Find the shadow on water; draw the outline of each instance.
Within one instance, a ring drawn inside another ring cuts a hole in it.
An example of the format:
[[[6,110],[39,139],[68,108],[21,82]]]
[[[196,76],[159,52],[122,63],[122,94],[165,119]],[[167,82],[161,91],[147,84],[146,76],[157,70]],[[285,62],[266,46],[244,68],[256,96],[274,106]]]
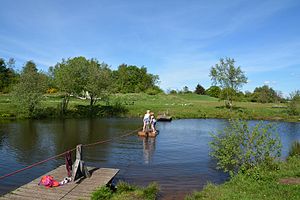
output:
[[[228,179],[228,175],[216,169],[216,163],[210,158],[208,142],[212,140],[210,133],[222,129],[228,125],[228,120],[208,119],[186,119],[184,120],[175,120],[171,122],[157,124],[160,134],[155,138],[148,138],[138,137],[137,133],[111,142],[83,149],[83,157],[87,164],[97,167],[108,167],[121,169],[116,179],[144,186],[154,181],[159,183],[163,199],[182,199],[188,193],[200,189],[209,182],[216,183],[222,183]],[[0,123],[0,176],[45,159],[52,156],[73,148],[78,144],[86,144],[118,137],[127,132],[142,126],[141,119],[123,119],[108,118],[104,119],[76,119],[54,120],[31,120]],[[0,194],[3,194],[43,174],[64,163],[64,157],[54,160],[7,178],[0,181]],[[287,155],[289,145],[295,140],[300,140],[300,123],[294,123],[276,122],[279,134],[283,144],[283,156]],[[257,121],[250,121],[254,125]]]

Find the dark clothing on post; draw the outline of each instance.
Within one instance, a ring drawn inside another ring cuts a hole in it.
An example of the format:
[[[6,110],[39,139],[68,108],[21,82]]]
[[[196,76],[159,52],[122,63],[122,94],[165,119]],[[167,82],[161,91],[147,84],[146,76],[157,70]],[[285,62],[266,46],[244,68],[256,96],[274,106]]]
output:
[[[68,175],[68,177],[71,177],[72,173],[72,160],[71,153],[69,150],[65,155],[65,159],[66,167]]]

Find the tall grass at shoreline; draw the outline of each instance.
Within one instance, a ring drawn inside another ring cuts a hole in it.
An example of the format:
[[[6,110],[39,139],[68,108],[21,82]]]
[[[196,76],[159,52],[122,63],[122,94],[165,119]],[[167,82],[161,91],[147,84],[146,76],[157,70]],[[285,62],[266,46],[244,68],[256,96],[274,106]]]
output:
[[[235,176],[227,182],[220,185],[216,185],[211,183],[207,184],[203,190],[199,192],[195,192],[192,194],[187,196],[184,200],[227,200],[236,199],[247,200],[245,199],[275,200],[282,199],[280,200],[300,199],[300,190],[299,192],[300,184],[300,179],[298,184],[285,184],[280,181],[283,178],[287,180],[296,180],[293,178],[300,176],[299,170],[300,166],[300,161],[299,157],[290,157],[286,162],[282,161],[278,164],[278,168],[273,170],[267,170],[263,168],[257,167],[250,171],[251,175],[247,174],[239,174]]]
[[[135,185],[131,185],[125,182],[120,181],[117,185],[117,187],[115,191],[114,191],[109,188],[105,186],[99,188],[95,191],[92,194],[91,199],[94,200],[156,200],[158,195],[159,189],[159,188],[158,184],[154,183],[149,184],[147,187],[140,187]]]

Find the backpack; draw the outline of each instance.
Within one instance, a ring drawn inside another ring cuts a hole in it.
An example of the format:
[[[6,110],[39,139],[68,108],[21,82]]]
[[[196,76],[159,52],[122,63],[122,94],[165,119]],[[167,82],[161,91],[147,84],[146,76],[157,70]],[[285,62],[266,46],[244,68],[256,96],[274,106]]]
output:
[[[47,188],[52,187],[58,187],[60,185],[59,182],[55,181],[52,176],[48,175],[46,175],[42,177],[38,185],[43,185],[47,187]]]

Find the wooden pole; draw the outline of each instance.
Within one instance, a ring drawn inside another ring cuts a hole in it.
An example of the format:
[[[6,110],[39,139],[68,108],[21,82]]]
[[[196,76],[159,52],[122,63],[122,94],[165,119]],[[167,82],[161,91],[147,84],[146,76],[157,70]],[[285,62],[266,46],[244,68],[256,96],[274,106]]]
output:
[[[90,174],[87,168],[84,163],[82,156],[82,144],[80,144],[76,146],[76,158],[75,162],[73,166],[72,174],[73,180],[74,181],[83,177],[90,177]]]

